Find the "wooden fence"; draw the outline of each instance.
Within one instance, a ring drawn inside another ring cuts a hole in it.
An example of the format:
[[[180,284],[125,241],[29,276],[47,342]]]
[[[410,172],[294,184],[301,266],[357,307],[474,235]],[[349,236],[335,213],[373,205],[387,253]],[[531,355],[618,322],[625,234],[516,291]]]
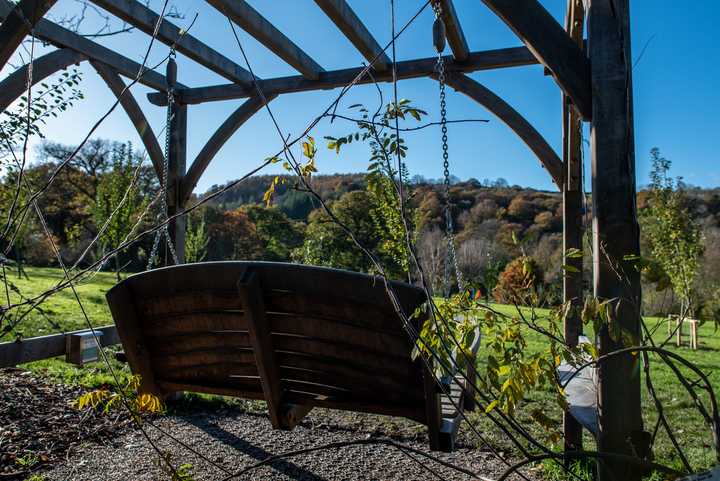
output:
[[[10,342],[0,343],[0,368],[14,366],[25,363],[66,355],[67,353],[67,337],[90,332],[87,330],[82,330],[48,335]],[[102,347],[119,344],[120,340],[115,325],[106,326],[95,328],[95,332],[103,334],[98,338]]]

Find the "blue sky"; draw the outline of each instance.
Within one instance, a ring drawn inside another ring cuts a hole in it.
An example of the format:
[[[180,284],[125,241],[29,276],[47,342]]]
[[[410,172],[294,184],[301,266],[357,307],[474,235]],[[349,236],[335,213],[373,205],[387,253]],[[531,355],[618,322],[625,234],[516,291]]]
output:
[[[705,187],[720,187],[720,94],[718,90],[720,48],[713,38],[720,17],[720,1],[632,0],[633,55],[637,63],[634,73],[637,171],[639,185],[647,184],[649,150],[656,145],[673,163],[673,174],[683,176],[688,183]],[[490,123],[450,125],[450,153],[453,174],[461,178],[504,178],[513,184],[553,190],[554,186],[532,153],[512,132],[473,101],[449,89],[448,118],[488,118]],[[364,59],[311,0],[249,0],[251,4],[327,70],[359,66]],[[525,116],[559,153],[561,134],[559,88],[535,66],[471,74],[476,79],[495,91]],[[244,125],[224,147],[199,182],[198,191],[239,177],[282,146],[265,110]],[[70,144],[79,142],[94,122],[113,104],[114,97],[87,63],[81,66],[85,99],[63,116],[49,123],[45,131],[47,138]],[[454,0],[471,51],[522,45],[512,32],[478,0]],[[198,16],[191,33],[241,65],[245,65],[226,19],[201,0],[176,0],[172,3],[186,18],[174,22],[185,27],[197,12]],[[338,90],[283,95],[270,104],[286,134],[296,135],[336,97]],[[190,106],[188,165],[212,133],[242,100]],[[430,128],[407,136],[410,149],[408,164],[411,173],[436,178],[442,173],[439,128]],[[434,56],[431,40],[432,11],[428,8],[397,41],[398,60]],[[390,39],[389,0],[349,0],[350,4],[382,46]],[[261,77],[292,75],[296,72],[238,28],[254,71]],[[429,112],[429,120],[438,120],[438,85],[430,79],[401,81],[398,94]],[[340,157],[322,148],[318,161],[321,173],[365,171],[368,149],[355,144]],[[131,140],[140,148],[140,140],[120,107],[103,124],[95,135],[116,140]],[[140,62],[150,37],[137,32],[101,39],[102,43]],[[199,86],[226,82],[220,77],[179,55],[179,80],[189,86]],[[157,133],[164,127],[165,111],[146,102],[147,87],[137,86],[132,89]],[[377,106],[377,94],[372,86],[356,86],[345,96],[339,113],[355,102]],[[421,6],[424,0],[396,0],[398,25],[404,24]],[[352,125],[324,121],[312,133],[317,138],[350,132]],[[565,0],[542,0],[543,5],[562,23]],[[75,11],[75,1],[60,0],[50,13],[57,18]],[[167,47],[157,42],[150,58],[157,60],[167,54]],[[391,84],[382,85],[387,99],[391,97]],[[152,0],[150,5],[158,11],[162,1]]]

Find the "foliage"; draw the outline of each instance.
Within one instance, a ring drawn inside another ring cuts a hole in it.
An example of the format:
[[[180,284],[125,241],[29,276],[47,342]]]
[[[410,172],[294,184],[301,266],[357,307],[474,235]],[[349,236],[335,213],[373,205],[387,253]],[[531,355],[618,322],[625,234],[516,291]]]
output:
[[[132,231],[148,202],[143,196],[137,184],[139,169],[142,159],[136,159],[133,154],[132,144],[129,142],[113,152],[112,169],[102,175],[97,186],[95,202],[93,208],[93,215],[96,225],[100,227],[100,245],[103,252],[119,246]],[[115,267],[117,279],[120,280],[120,258],[119,254],[115,256]]]
[[[206,212],[206,220],[208,224],[208,234],[210,239],[207,258],[211,260],[250,260],[262,258],[262,245],[257,233],[257,229],[255,225],[250,219],[247,213],[241,209],[222,211],[218,209],[208,208]]]
[[[414,213],[410,200],[412,196],[407,170],[401,160],[407,156],[408,148],[404,139],[393,129],[392,125],[411,118],[418,122],[428,113],[416,107],[406,98],[395,103],[391,102],[372,113],[362,104],[351,105],[349,110],[356,110],[361,117],[355,121],[357,130],[340,137],[326,136],[328,148],[339,154],[343,146],[351,144],[353,140],[367,142],[370,149],[367,177],[367,189],[373,200],[370,212],[379,241],[377,247],[377,251],[390,275],[397,278],[406,277],[410,270],[408,240],[412,239]],[[399,165],[393,167],[393,157],[397,157]]]
[[[60,73],[52,83],[41,82],[38,90],[32,92],[30,108],[28,109],[28,95],[21,96],[19,101],[11,108],[4,111],[0,120],[0,158],[7,160],[8,156],[13,158],[13,165],[17,166],[14,161],[23,162],[23,154],[16,152],[12,153],[31,136],[38,136],[43,139],[41,127],[49,117],[57,117],[59,113],[67,110],[77,101],[83,98],[83,94],[78,88],[81,78],[81,73],[76,67]]]
[[[542,272],[536,261],[532,257],[526,256],[521,256],[510,262],[499,275],[497,284],[493,291],[496,302],[505,303],[527,305],[532,305],[537,304],[538,287],[542,281]]]
[[[140,376],[136,375],[129,378],[125,385],[121,387],[119,392],[103,388],[87,392],[74,401],[74,406],[79,410],[89,409],[88,408],[101,411],[106,414],[115,409],[123,409],[123,398],[131,410],[133,415],[144,413],[153,414],[160,414],[165,412],[165,408],[161,400],[155,395],[148,393],[139,393],[141,382]]]
[[[195,479],[192,474],[194,467],[192,463],[183,463],[175,467],[171,453],[167,452],[162,452],[155,461],[155,465],[159,468],[170,481],[194,481]]]
[[[185,262],[190,263],[201,262],[206,258],[208,250],[209,239],[204,215],[197,220],[192,216],[188,216],[185,244]]]
[[[264,208],[257,205],[249,205],[241,208],[255,226],[255,231],[261,245],[262,253],[261,259],[269,261],[288,261],[291,257],[292,251],[300,247],[303,242],[304,227],[301,223],[291,220],[276,207]]]
[[[681,298],[683,305],[682,317],[692,313],[692,293],[694,279],[698,270],[698,262],[703,250],[702,234],[699,227],[691,217],[688,206],[688,198],[681,179],[674,179],[669,176],[671,161],[661,156],[659,149],[655,148],[651,150],[652,167],[647,206],[641,211],[641,216],[643,231],[648,240],[652,257],[663,270],[676,294]]]

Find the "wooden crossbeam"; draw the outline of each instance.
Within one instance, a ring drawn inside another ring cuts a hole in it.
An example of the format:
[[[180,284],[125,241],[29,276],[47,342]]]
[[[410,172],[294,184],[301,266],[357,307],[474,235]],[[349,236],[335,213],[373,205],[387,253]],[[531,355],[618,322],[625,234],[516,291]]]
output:
[[[56,2],[56,0],[21,0],[8,14],[4,16],[4,20],[0,27],[0,69],[4,66],[10,58],[22,41],[30,32],[34,26]]]
[[[181,28],[164,19],[160,23],[157,33],[158,40],[169,46],[175,45],[176,50],[191,59],[231,81],[243,84],[249,84],[253,81],[250,73],[234,62],[188,33],[181,35]],[[147,34],[152,35],[159,19],[159,15],[152,10],[136,0],[91,0],[97,5],[117,17]]]
[[[465,75],[457,74],[448,76],[446,80],[447,85],[475,100],[495,115],[518,135],[535,154],[551,176],[556,185],[561,188],[563,184],[563,163],[557,154],[537,130],[521,115],[510,105],[486,87]]]
[[[91,59],[100,61],[110,66],[116,71],[129,78],[135,78],[141,70],[142,66],[138,63],[86,38],[45,19],[37,21],[34,34],[39,38],[60,48],[68,48],[80,53]],[[167,84],[164,76],[152,70],[145,68],[139,80],[140,83],[157,90],[167,91]],[[0,20],[7,18],[14,5],[7,0],[0,0]]]
[[[441,10],[441,16],[445,25],[446,31],[446,38],[456,60],[461,61],[466,60],[470,52],[466,39],[460,24],[459,19],[452,0],[438,0]]]
[[[259,13],[243,0],[205,0],[210,4],[244,30],[298,71],[305,77],[309,79],[317,79],[323,68]]]
[[[471,53],[464,62],[455,62],[452,56],[445,56],[447,72],[468,72],[539,64],[537,60],[527,48],[523,47],[510,48]],[[260,87],[266,95],[318,90],[327,90],[345,86],[361,73],[362,67],[322,72],[317,80],[309,80],[301,76],[284,77],[257,81]],[[191,104],[251,97],[256,94],[256,89],[230,84],[178,90],[177,95],[181,102]],[[437,57],[398,62],[396,68],[398,79],[426,77],[434,74]],[[358,84],[392,81],[392,72],[378,72],[372,76],[366,75],[358,80]],[[147,98],[156,105],[167,105],[167,95],[150,93]]]
[[[82,54],[69,49],[59,49],[37,58],[32,62],[32,84],[34,85],[51,75],[72,65],[83,61],[87,58]],[[13,72],[0,82],[0,112],[4,111],[13,102],[27,91],[28,71],[30,64],[26,64]]]
[[[139,105],[126,85],[119,75],[106,65],[96,61],[91,61],[92,65],[116,97],[130,119],[137,131],[144,145],[159,179],[163,180],[163,167],[164,155],[159,143]]]
[[[200,178],[216,154],[238,129],[242,125],[266,104],[261,100],[259,96],[255,96],[245,102],[229,116],[210,138],[198,154],[183,179],[182,184],[182,198],[187,200],[190,196]],[[266,97],[268,102],[275,98],[275,96]]]
[[[368,62],[373,62],[373,67],[378,71],[383,71],[387,70],[391,62],[389,57],[375,39],[345,0],[315,0],[316,3],[323,11],[362,54]]]
[[[590,62],[577,44],[573,41],[565,30],[537,0],[481,0],[510,27],[544,66],[550,71],[563,92],[569,96],[584,119],[590,119],[592,111],[592,100],[590,74]]]

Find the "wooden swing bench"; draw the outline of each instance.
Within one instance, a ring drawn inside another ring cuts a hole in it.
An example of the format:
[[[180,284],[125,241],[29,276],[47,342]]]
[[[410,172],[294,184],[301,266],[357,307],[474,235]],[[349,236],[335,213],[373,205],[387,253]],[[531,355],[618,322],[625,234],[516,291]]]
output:
[[[472,410],[474,397],[465,384],[446,381],[453,401],[445,397],[422,360],[411,360],[413,344],[391,303],[381,278],[352,272],[293,264],[257,262],[210,262],[169,267],[134,275],[116,285],[106,295],[130,368],[142,378],[141,390],[163,397],[184,391],[266,400],[273,428],[292,430],[313,407],[320,407],[404,417],[428,425],[431,450],[452,451],[461,414],[455,407]],[[423,290],[408,284],[392,282],[403,312],[409,316],[427,301]],[[410,320],[417,331],[426,319],[421,316]],[[475,374],[469,367],[468,379]]]

